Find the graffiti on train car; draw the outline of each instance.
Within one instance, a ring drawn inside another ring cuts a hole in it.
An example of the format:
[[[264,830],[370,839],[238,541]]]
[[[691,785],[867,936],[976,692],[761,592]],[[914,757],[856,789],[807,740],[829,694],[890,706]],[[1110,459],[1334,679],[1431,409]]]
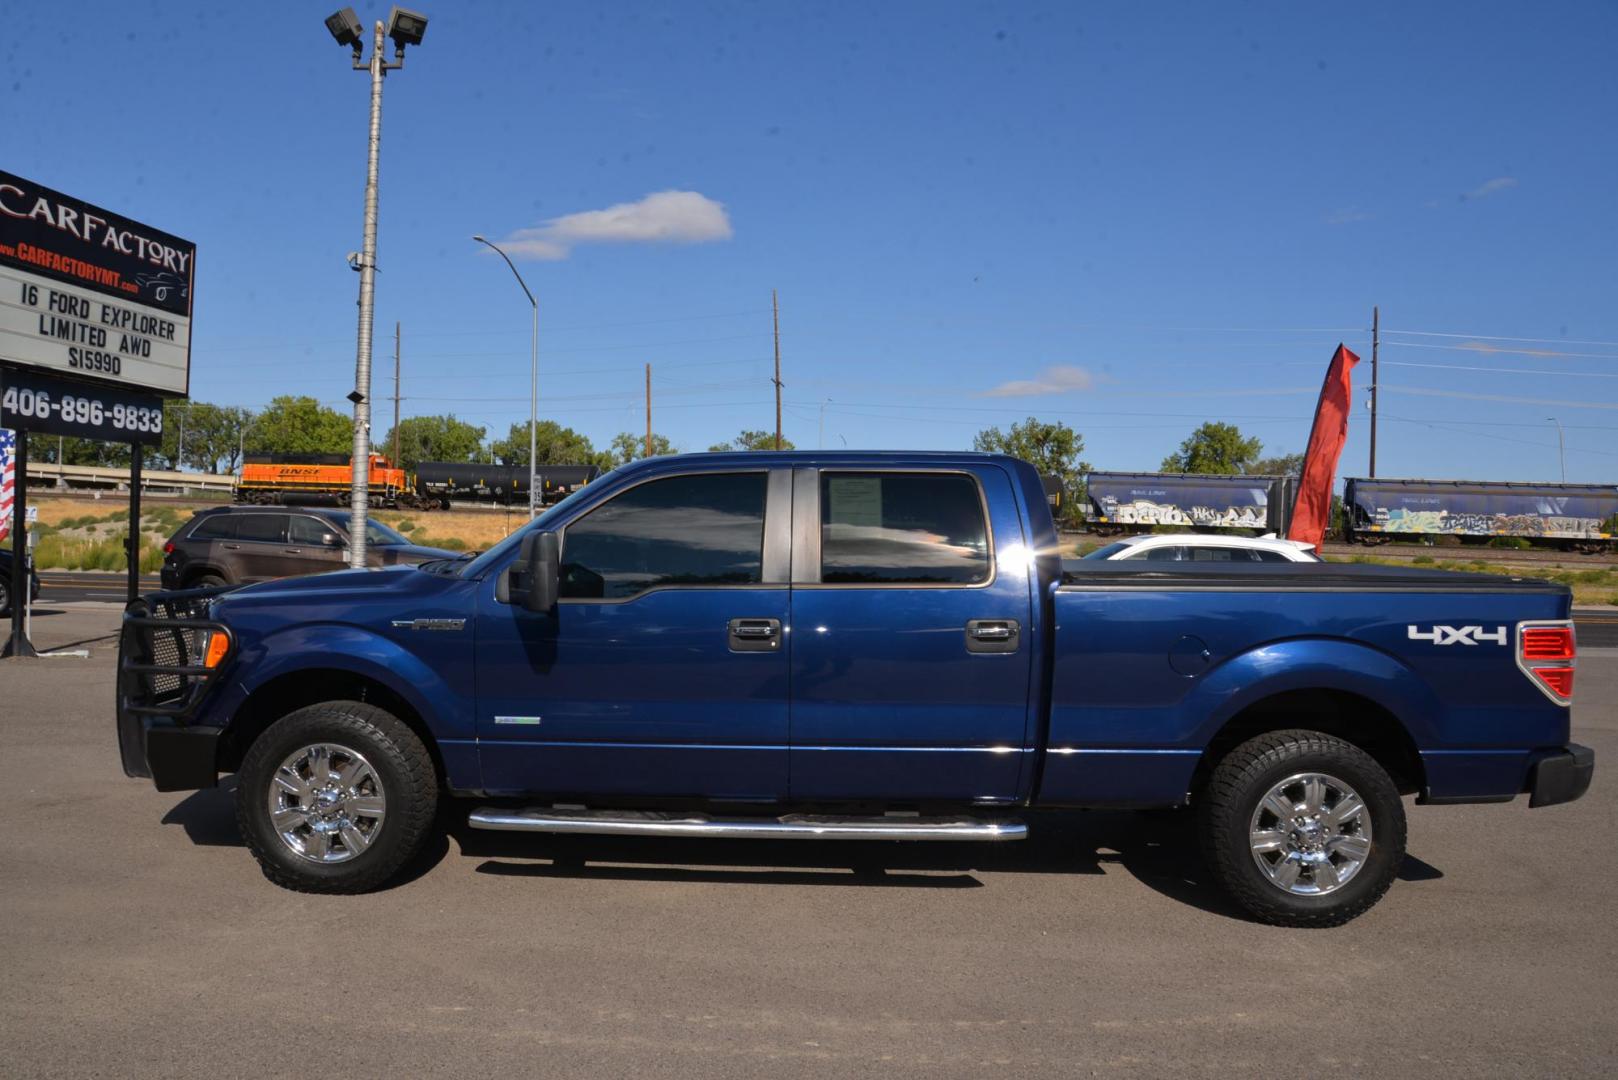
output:
[[[1144,499],[1121,502],[1111,496],[1098,499],[1108,522],[1121,525],[1172,525],[1202,527],[1268,529],[1268,507],[1264,505],[1252,506],[1226,506],[1222,507],[1195,505],[1184,507],[1169,503],[1159,503]]]
[[[1548,514],[1524,514],[1453,512],[1447,509],[1425,510],[1376,506],[1372,518],[1372,529],[1381,532],[1492,536],[1496,535],[1575,539],[1597,539],[1605,536],[1602,519],[1590,517],[1576,517]]]

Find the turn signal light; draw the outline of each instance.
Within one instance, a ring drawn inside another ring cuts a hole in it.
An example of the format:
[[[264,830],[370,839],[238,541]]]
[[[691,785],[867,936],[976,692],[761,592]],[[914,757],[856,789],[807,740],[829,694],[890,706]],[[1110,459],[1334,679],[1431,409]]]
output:
[[[1553,701],[1562,705],[1570,705],[1573,693],[1576,657],[1576,641],[1573,625],[1565,621],[1528,624],[1519,626],[1516,653],[1518,667]]]
[[[209,635],[203,656],[203,666],[209,669],[215,668],[224,660],[229,648],[229,639],[224,633],[214,632]]]

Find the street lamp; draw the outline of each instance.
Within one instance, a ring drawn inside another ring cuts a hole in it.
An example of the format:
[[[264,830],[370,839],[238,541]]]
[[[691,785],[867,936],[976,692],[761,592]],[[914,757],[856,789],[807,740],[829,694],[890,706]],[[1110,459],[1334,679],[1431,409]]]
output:
[[[363,25],[351,7],[342,9],[325,19],[326,27],[340,46],[353,49],[353,69],[369,72],[371,83],[367,176],[364,210],[363,251],[349,260],[360,275],[359,306],[355,387],[348,397],[354,404],[353,443],[351,474],[350,566],[360,569],[366,565],[366,528],[369,489],[371,352],[374,310],[379,155],[383,80],[387,71],[402,68],[406,45],[420,45],[425,32],[427,18],[415,12],[395,7],[391,10],[386,31],[382,22],[375,22],[370,61],[363,61]],[[384,60],[384,35],[393,38],[395,49],[393,61]]]
[[[1561,482],[1566,483],[1565,454],[1565,445],[1563,429],[1558,418],[1554,417],[1547,417],[1546,420],[1556,424],[1558,432],[1558,440],[1559,456],[1561,476]]]
[[[498,253],[505,261],[518,281],[531,305],[533,312],[531,351],[531,393],[529,508],[531,521],[537,514],[537,365],[538,323],[538,308],[537,301],[512,261],[501,248],[480,235],[475,235],[471,238],[488,246]]]

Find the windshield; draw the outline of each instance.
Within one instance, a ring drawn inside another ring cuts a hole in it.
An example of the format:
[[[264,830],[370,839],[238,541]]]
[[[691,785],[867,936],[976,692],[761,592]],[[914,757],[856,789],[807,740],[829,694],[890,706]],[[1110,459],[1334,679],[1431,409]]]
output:
[[[1106,560],[1131,546],[1125,542],[1119,541],[1098,548],[1083,556],[1084,559]]]
[[[412,542],[403,535],[388,526],[371,519],[367,519],[366,526],[366,537],[368,546],[388,546],[407,545]]]
[[[490,567],[498,563],[519,544],[524,533],[531,530],[548,528],[588,492],[599,490],[598,486],[612,477],[619,470],[613,470],[580,488],[547,509],[528,525],[518,528],[504,539],[467,564],[459,571],[462,577],[479,577]]]

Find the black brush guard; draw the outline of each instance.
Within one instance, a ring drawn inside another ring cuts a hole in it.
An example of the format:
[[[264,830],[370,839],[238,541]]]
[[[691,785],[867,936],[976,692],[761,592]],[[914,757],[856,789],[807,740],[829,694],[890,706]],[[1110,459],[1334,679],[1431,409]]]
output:
[[[219,729],[188,724],[211,683],[235,652],[235,639],[226,625],[204,617],[209,601],[229,589],[211,588],[157,593],[133,601],[125,608],[120,635],[117,696],[117,724],[122,764],[127,776],[152,778],[158,790],[178,790],[211,785],[216,781],[215,758]],[[205,667],[195,645],[203,632],[222,633],[229,644],[224,662],[212,669]]]

